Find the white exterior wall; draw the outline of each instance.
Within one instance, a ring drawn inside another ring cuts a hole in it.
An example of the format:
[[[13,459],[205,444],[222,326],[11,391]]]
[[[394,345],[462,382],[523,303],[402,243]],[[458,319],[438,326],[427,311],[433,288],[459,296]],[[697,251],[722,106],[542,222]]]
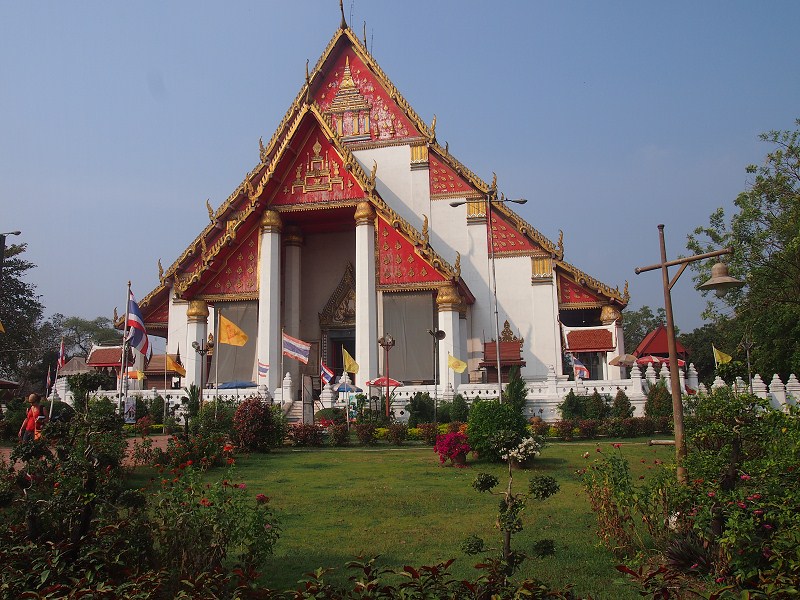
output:
[[[558,312],[558,300],[554,274],[548,283],[540,282],[531,285],[530,310],[534,334],[530,341],[527,337],[523,356],[527,362],[526,375],[532,378],[541,378],[546,377],[550,366],[556,374],[562,373],[562,358],[560,332],[558,321],[554,317]],[[536,358],[536,364],[532,363],[528,357],[528,353]]]
[[[174,298],[173,288],[171,287],[169,293],[168,329],[167,336],[167,353],[176,353],[180,349],[182,361],[192,349],[189,342],[187,342],[187,321],[186,312],[188,308],[188,302]]]

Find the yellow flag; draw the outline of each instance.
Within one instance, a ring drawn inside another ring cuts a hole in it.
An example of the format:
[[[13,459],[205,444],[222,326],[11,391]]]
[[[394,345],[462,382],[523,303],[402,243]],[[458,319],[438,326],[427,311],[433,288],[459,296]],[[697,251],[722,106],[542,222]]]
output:
[[[353,373],[358,373],[359,369],[359,365],[347,351],[343,346],[342,349],[342,353],[345,371]]]
[[[729,355],[724,353],[719,350],[712,344],[712,347],[714,358],[716,364],[724,364],[730,362],[733,358]]]
[[[186,370],[167,354],[166,355],[166,369],[178,373],[183,378],[186,374]]]
[[[1,321],[0,324],[0,333],[6,333],[3,325]]]
[[[467,363],[453,356],[448,353],[448,367],[458,373],[463,373],[467,367]]]
[[[231,321],[222,315],[219,316],[219,343],[237,346],[244,346],[248,340],[248,336],[236,325]]]

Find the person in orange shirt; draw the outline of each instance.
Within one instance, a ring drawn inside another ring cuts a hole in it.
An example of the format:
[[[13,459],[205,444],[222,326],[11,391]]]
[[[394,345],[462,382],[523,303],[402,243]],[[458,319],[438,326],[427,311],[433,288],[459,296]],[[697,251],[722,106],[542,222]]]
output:
[[[44,411],[40,403],[40,398],[38,394],[33,393],[28,396],[28,401],[30,405],[26,412],[26,416],[21,425],[18,436],[21,442],[25,442],[30,441],[38,437],[37,432],[39,431],[44,420]]]

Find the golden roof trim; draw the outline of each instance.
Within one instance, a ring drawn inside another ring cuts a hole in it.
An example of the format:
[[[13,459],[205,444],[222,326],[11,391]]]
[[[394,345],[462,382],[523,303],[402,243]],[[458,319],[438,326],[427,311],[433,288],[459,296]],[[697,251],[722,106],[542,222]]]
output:
[[[627,289],[627,281],[624,292],[620,293],[618,286],[613,288],[590,276],[586,273],[573,265],[562,260],[557,260],[556,266],[562,268],[567,273],[571,275],[576,284],[585,286],[590,289],[593,293],[599,293],[613,300],[616,300],[626,306],[630,299],[630,295]],[[576,306],[573,303],[568,306]]]

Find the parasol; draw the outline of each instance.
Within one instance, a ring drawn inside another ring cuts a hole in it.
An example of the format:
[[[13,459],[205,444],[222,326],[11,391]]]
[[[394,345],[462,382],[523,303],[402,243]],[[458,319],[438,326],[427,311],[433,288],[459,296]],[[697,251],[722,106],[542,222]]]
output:
[[[403,383],[399,381],[392,378],[388,378],[384,376],[382,376],[375,379],[367,381],[366,384],[369,386],[382,388],[391,387],[402,387]]]
[[[609,361],[609,365],[614,366],[631,366],[637,362],[637,357],[631,354],[623,354],[613,358]]]
[[[636,362],[641,365],[655,364],[653,365],[669,364],[669,357],[662,357],[649,355],[647,356],[639,357]],[[681,367],[685,366],[685,361],[681,359],[678,359],[678,366]]]

